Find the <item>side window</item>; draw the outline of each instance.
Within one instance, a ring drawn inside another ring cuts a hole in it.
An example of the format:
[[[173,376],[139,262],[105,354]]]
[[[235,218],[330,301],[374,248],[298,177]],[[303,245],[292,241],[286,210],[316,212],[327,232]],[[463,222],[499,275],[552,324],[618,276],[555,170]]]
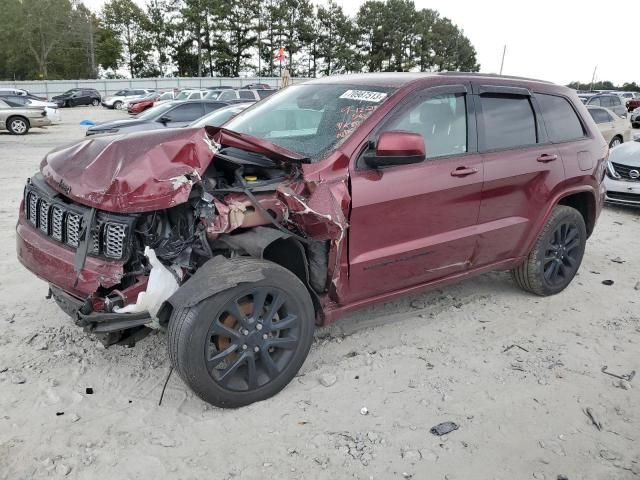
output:
[[[601,98],[599,97],[592,97],[588,102],[589,105],[600,106],[601,106],[601,101],[600,103]]]
[[[170,117],[172,122],[189,122],[201,117],[204,113],[203,107],[201,103],[188,103],[186,104],[180,105],[172,110],[173,111],[168,112],[167,116]]]
[[[236,92],[231,90],[229,90],[221,93],[219,98],[218,99],[218,100],[223,101],[232,100],[237,98],[236,96]]]
[[[530,99],[526,96],[498,94],[484,94],[479,96],[481,107],[479,118],[483,128],[479,128],[479,145],[482,150],[490,150],[516,148],[535,144],[537,140],[536,122]]]
[[[212,103],[206,102],[208,103],[204,103],[204,107],[205,113],[209,113],[214,111],[226,105],[218,103],[210,102]]]
[[[425,141],[427,158],[431,158],[459,154],[467,152],[467,122],[465,98],[465,94],[445,94],[422,99],[418,98],[415,105],[385,126],[384,131],[401,130],[417,133],[422,135]]]
[[[589,108],[588,110],[589,112],[596,124],[600,124],[605,123],[609,121],[609,116],[607,112],[603,109],[601,108]]]
[[[542,94],[535,94],[541,109],[548,135],[552,142],[561,142],[573,140],[584,137],[585,133],[581,123],[574,110],[567,99],[558,96]]]
[[[200,92],[193,92],[190,97],[190,99],[201,99],[201,95]]]
[[[253,92],[249,90],[240,90],[239,93],[239,98],[244,99],[255,99],[255,96]]]
[[[622,103],[621,98],[617,96],[613,96],[615,97],[611,97],[612,106],[616,107],[621,105]]]
[[[612,107],[613,105],[613,101],[612,97],[608,96],[601,98],[601,103],[600,101],[601,106],[606,107]]]

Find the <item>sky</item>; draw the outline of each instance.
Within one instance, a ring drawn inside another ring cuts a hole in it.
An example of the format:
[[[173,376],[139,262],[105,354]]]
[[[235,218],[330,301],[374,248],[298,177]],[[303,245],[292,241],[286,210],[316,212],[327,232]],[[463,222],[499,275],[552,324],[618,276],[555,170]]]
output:
[[[503,74],[532,77],[565,84],[575,80],[589,83],[596,67],[596,80],[609,80],[617,84],[634,81],[640,82],[640,63],[638,59],[638,27],[625,27],[627,18],[636,18],[640,12],[640,2],[629,0],[621,0],[604,9],[600,3],[589,8],[589,2],[572,0],[538,0],[532,3],[515,0],[414,0],[417,8],[430,8],[439,11],[441,15],[449,18],[463,30],[475,47],[482,72],[498,74],[504,45],[506,49]],[[336,0],[349,15],[354,15],[364,0]],[[82,0],[90,9],[99,10],[105,0]],[[135,0],[139,5],[144,6],[145,0]],[[315,3],[325,3],[321,0]]]

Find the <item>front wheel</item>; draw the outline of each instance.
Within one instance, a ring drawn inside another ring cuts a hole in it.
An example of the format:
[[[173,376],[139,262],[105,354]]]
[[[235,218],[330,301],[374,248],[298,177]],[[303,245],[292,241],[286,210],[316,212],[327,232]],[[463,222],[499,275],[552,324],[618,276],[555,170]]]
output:
[[[6,126],[7,124],[7,129],[11,134],[16,135],[24,135],[28,133],[30,126],[28,120],[22,117],[12,117],[7,121]]]
[[[265,278],[257,282],[241,283],[237,286],[214,295],[193,307],[175,309],[170,319],[168,335],[170,360],[183,380],[204,400],[218,407],[235,408],[268,398],[276,394],[292,380],[306,359],[313,339],[314,323],[314,309],[309,293],[301,281],[291,271],[269,261],[241,258],[230,261],[253,263],[260,267]]]
[[[554,208],[550,217],[536,241],[532,250],[523,264],[512,270],[513,277],[517,284],[525,290],[541,296],[548,296],[558,293],[566,288],[575,276],[581,263],[585,250],[587,234],[584,219],[578,211],[568,206],[559,205]]]
[[[616,136],[610,141],[609,148],[613,148],[618,146],[622,144],[623,143],[622,139],[618,136]]]
[[[98,99],[93,99],[91,103],[94,107],[97,107],[100,103]]]
[[[113,108],[117,110],[123,109],[122,108],[123,103],[120,101],[116,101],[115,103],[114,101]]]

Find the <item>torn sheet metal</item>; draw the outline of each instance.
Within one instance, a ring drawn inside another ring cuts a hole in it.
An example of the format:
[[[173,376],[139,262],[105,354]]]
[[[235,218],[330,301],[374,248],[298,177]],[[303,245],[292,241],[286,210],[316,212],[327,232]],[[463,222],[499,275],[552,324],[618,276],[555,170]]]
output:
[[[89,137],[73,144],[56,149],[46,155],[41,164],[41,170],[50,186],[69,198],[85,205],[107,211],[123,213],[143,212],[169,208],[187,201],[193,184],[198,181],[212,160],[213,152],[212,144],[201,129],[173,129],[117,135],[100,135]]]

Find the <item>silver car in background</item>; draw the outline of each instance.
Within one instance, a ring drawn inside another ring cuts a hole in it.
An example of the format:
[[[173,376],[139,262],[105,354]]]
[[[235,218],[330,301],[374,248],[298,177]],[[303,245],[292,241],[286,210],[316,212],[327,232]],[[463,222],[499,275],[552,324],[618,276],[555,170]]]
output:
[[[610,150],[606,173],[605,181],[606,195],[605,200],[612,203],[628,205],[640,206],[640,141],[637,140],[625,143]]]
[[[48,118],[44,107],[13,107],[0,99],[0,130],[8,130],[10,134],[19,135],[23,135],[27,134],[30,128],[47,126],[51,124],[51,120]]]

